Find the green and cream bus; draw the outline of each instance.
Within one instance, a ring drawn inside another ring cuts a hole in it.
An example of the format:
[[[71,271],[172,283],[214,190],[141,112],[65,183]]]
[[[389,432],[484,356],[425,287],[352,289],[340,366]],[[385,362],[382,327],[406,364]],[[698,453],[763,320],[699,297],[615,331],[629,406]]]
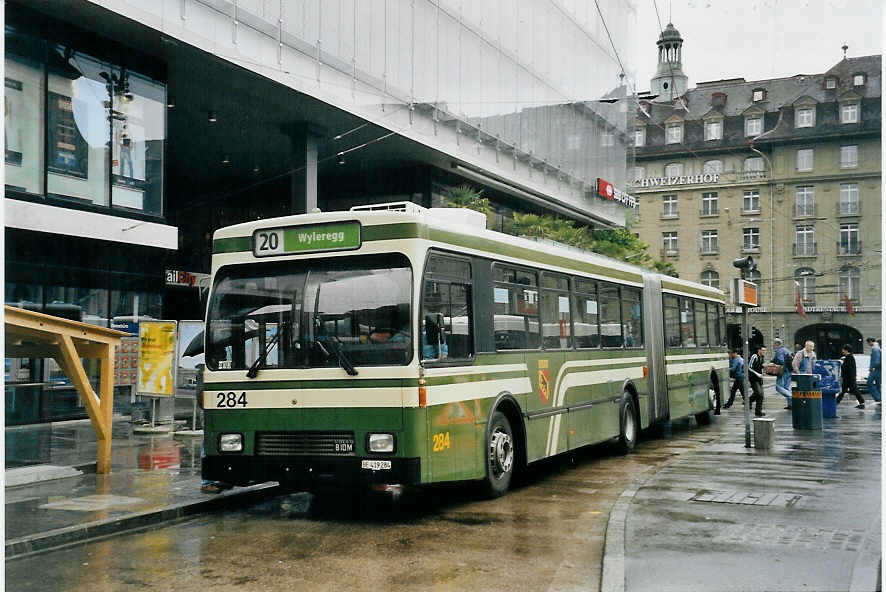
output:
[[[203,403],[205,414],[204,478],[239,484],[272,480],[293,488],[367,485],[377,489],[463,480],[482,480],[490,496],[505,493],[514,472],[527,464],[584,446],[614,439],[623,453],[632,451],[640,430],[664,421],[692,416],[704,424],[719,407],[727,372],[724,296],[720,290],[659,274],[595,254],[486,230],[484,215],[464,209],[426,209],[408,202],[255,221],[218,230],[213,237],[212,286],[207,309]]]

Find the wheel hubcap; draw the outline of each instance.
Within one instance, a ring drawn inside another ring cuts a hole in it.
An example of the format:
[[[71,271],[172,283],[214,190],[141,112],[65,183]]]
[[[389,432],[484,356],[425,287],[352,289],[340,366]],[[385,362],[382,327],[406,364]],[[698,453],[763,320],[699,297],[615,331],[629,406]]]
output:
[[[708,395],[711,408],[715,408],[716,406],[716,393],[713,389],[709,388]]]
[[[511,436],[499,428],[496,428],[490,440],[490,455],[491,467],[496,478],[509,471],[513,464],[513,449]]]

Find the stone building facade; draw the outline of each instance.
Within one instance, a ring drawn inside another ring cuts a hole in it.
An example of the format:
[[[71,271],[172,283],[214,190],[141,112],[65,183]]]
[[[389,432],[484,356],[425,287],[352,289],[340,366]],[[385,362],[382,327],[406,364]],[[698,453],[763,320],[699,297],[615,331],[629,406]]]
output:
[[[850,342],[861,353],[863,337],[881,335],[882,186],[881,182],[881,55],[844,59],[823,73],[754,81],[735,79],[701,83],[673,101],[640,103],[635,126],[636,163],[633,188],[639,202],[635,232],[676,267],[680,277],[730,290],[731,280],[740,276],[731,261],[751,254],[758,263],[753,277],[760,287],[760,306],[750,314],[750,324],[768,346],[773,337],[782,337],[789,346],[811,337],[824,357],[837,357],[841,343]],[[738,345],[739,309],[731,307],[728,321]],[[798,299],[802,302],[805,316],[798,313]]]

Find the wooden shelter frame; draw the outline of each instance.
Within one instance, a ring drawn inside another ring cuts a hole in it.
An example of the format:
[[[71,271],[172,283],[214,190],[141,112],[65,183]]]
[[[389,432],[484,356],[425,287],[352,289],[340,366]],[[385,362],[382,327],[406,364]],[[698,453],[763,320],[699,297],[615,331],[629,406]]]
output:
[[[96,469],[98,473],[109,474],[111,463],[112,426],[114,377],[113,373],[115,348],[128,333],[13,307],[5,305],[5,357],[16,358],[53,358],[70,380],[84,403],[98,441],[97,462]],[[100,362],[99,395],[94,390],[82,363],[81,358],[97,358]]]

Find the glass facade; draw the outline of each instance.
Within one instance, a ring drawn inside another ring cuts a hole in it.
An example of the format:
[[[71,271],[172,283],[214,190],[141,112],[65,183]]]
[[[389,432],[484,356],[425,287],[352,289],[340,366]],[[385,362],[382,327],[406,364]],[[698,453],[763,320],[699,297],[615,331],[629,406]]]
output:
[[[329,2],[310,0],[302,2],[265,3],[239,2],[239,14],[251,13],[256,28],[280,44],[276,59],[338,105],[357,108],[356,113],[387,126],[405,120],[400,117],[409,113],[405,134],[462,158],[495,156],[496,165],[519,161],[529,167],[506,167],[514,180],[539,182],[546,177],[560,186],[557,193],[580,205],[598,176],[620,187],[626,187],[626,159],[632,139],[626,123],[633,125],[633,109],[625,101],[604,104],[596,100],[628,92],[620,80],[619,57],[627,69],[634,52],[628,37],[636,18],[634,4],[626,0],[600,0],[598,10],[595,4],[575,1],[495,0],[465,2],[454,0],[402,2],[379,0]],[[606,33],[607,27],[619,54],[617,58]],[[238,26],[246,28],[243,17]]]
[[[12,26],[6,26],[5,83],[6,195],[45,199],[57,205],[81,207],[100,211],[111,209],[156,217],[163,216],[163,176],[166,124],[166,85],[122,64],[122,60],[101,59],[70,45],[43,38]]]

